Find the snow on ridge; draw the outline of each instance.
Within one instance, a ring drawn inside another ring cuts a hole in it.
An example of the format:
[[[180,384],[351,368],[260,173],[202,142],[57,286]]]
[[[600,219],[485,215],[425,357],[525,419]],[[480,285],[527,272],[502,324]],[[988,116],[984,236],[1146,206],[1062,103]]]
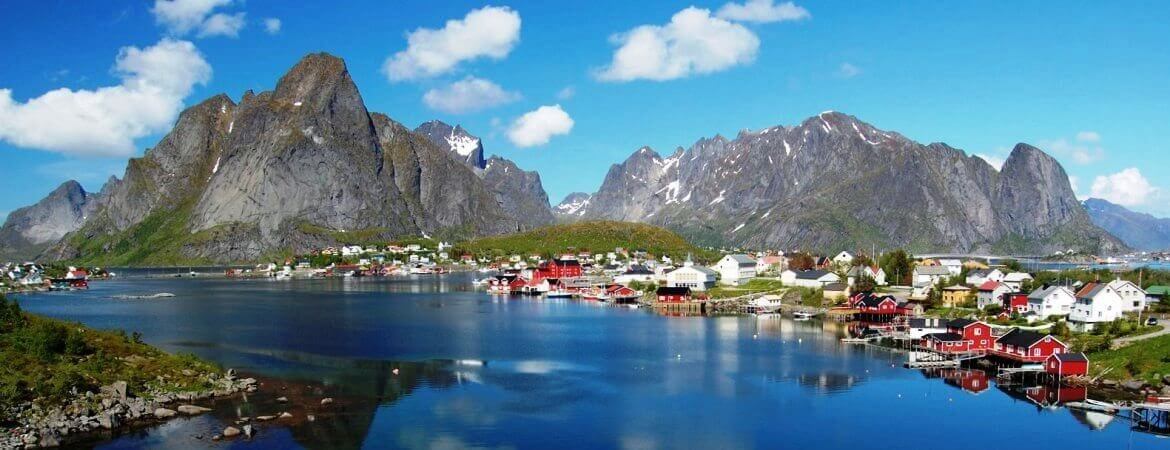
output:
[[[456,135],[454,128],[451,132],[445,139],[449,146],[450,150],[455,152],[462,156],[466,157],[472,154],[478,147],[480,143],[480,139],[465,135]]]
[[[818,118],[822,121],[822,128],[827,132],[832,132],[832,127],[829,123],[824,117],[825,114],[833,113],[833,111],[829,110],[831,111],[826,111],[818,114]]]
[[[579,216],[584,215],[586,208],[590,203],[590,198],[585,198],[574,202],[558,205],[555,209],[559,212],[566,215],[575,215]]]
[[[741,223],[732,230],[731,232],[734,233],[738,231],[743,228],[746,224],[747,223]]]
[[[880,141],[871,141],[865,136],[856,123],[851,123],[852,127],[860,138],[864,141],[872,145],[876,145],[880,144]]]
[[[667,199],[665,204],[675,203],[680,190],[680,180],[674,180],[661,189],[655,192],[656,195],[665,192]]]
[[[709,203],[709,206],[724,201],[724,195],[726,191],[727,190],[721,190],[717,198],[713,200]]]
[[[781,141],[783,142],[785,148],[786,156],[791,155],[791,148],[789,144],[786,140]]]

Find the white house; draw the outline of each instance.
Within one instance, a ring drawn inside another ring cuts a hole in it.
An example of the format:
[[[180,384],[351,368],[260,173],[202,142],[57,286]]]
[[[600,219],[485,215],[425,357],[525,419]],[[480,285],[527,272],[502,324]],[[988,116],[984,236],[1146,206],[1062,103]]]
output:
[[[666,287],[687,287],[694,291],[702,291],[714,287],[717,273],[713,270],[702,266],[697,266],[688,262],[682,267],[665,273],[666,283]]]
[[[928,285],[936,285],[952,275],[949,269],[944,266],[927,266],[919,265],[914,268],[912,284],[916,286],[925,284]]]
[[[1124,312],[1140,311],[1145,309],[1147,304],[1147,293],[1137,285],[1129,281],[1120,279],[1116,279],[1107,284],[1123,299],[1122,308]]]
[[[622,273],[614,277],[614,281],[615,283],[627,286],[636,281],[645,283],[655,280],[655,273],[643,266],[639,265],[633,265]]]
[[[1016,291],[1022,290],[1022,287],[1025,282],[1029,282],[1034,280],[1030,274],[1023,272],[1011,272],[1004,275],[1002,282],[1011,288]]]
[[[847,285],[854,286],[859,277],[863,275],[873,279],[876,285],[881,286],[887,285],[886,274],[882,268],[877,267],[853,266],[847,273]]]
[[[978,286],[977,303],[978,308],[982,309],[992,305],[1002,305],[1003,295],[1008,293],[1013,292],[1008,286],[998,281],[989,280]]]
[[[822,270],[816,270],[794,271],[790,269],[784,271],[781,275],[781,282],[785,285],[790,286],[814,288],[821,288],[830,283],[836,283],[840,281],[840,277],[834,273]]]
[[[966,278],[966,284],[973,286],[980,286],[989,281],[1003,282],[1005,273],[998,269],[980,269],[969,272]]]
[[[938,318],[909,318],[909,324],[908,331],[910,339],[922,339],[926,334],[941,333],[947,333],[949,320]]]
[[[365,250],[360,246],[354,245],[352,246],[343,246],[341,249],[341,256],[356,256],[362,254]]]
[[[720,275],[720,284],[737,285],[746,281],[756,276],[756,270],[757,262],[752,258],[745,254],[733,254],[726,255],[715,264],[714,268]]]
[[[1086,284],[1076,295],[1076,302],[1068,318],[1074,330],[1084,332],[1091,331],[1097,323],[1110,322],[1120,317],[1123,311],[1123,298],[1108,284],[1095,282]]]
[[[947,269],[951,276],[959,275],[962,271],[962,262],[957,259],[939,259],[939,265]]]
[[[832,259],[834,264],[843,267],[847,267],[852,265],[854,259],[853,255],[846,251],[843,251],[838,254]]]
[[[1028,295],[1028,310],[1036,314],[1038,317],[1043,318],[1054,315],[1066,315],[1071,313],[1073,305],[1076,303],[1076,297],[1074,293],[1066,287],[1060,286],[1051,286],[1043,288],[1037,289]]]

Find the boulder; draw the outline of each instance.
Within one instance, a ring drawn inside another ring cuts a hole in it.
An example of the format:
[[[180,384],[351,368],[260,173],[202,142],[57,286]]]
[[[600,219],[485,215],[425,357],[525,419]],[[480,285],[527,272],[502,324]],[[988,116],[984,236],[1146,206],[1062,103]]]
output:
[[[288,401],[287,397],[282,397],[284,396],[277,398],[276,401],[280,403],[287,403]]]
[[[253,437],[254,429],[253,425],[248,424],[250,425],[247,425],[243,426],[243,432],[245,436],[245,437],[249,438]]]
[[[1161,379],[1162,383],[1165,385],[1170,385],[1170,375],[1164,375]]]
[[[119,421],[116,415],[109,412],[101,414],[97,417],[98,426],[102,428],[107,430],[115,428],[119,426]]]
[[[328,405],[333,403],[335,399],[331,398],[327,397],[328,398],[323,398],[320,403],[322,405]]]
[[[276,418],[276,416],[270,415],[261,415],[263,416],[258,416],[255,418],[259,421],[268,421],[272,420]]]
[[[1121,387],[1127,390],[1139,392],[1146,386],[1145,382],[1138,380],[1129,380],[1121,383]]]
[[[291,413],[287,412],[282,412],[279,416],[280,419],[289,419],[293,417],[293,416]]]
[[[193,405],[188,405],[184,404],[177,407],[178,412],[187,415],[196,415],[211,411],[211,409],[209,408]]]
[[[233,426],[229,426],[224,429],[222,434],[224,437],[229,438],[237,436],[241,434],[241,430]]]
[[[60,442],[56,435],[52,434],[44,434],[38,442],[38,446],[47,448],[60,446]]]
[[[157,418],[164,419],[174,417],[177,413],[177,411],[166,408],[156,408],[154,411],[154,416]]]

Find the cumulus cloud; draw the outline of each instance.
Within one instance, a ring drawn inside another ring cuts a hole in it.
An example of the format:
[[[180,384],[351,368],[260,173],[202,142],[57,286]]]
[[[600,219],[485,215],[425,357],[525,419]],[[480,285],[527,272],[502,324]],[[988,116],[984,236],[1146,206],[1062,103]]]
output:
[[[520,14],[507,7],[488,6],[483,8],[472,10],[462,20],[448,20],[442,29],[419,28],[407,34],[408,47],[388,58],[383,65],[382,70],[391,82],[427,78],[454,71],[459,63],[480,58],[501,59],[507,56],[519,41],[521,24]]]
[[[575,88],[572,86],[566,86],[557,92],[556,98],[563,101],[568,100],[575,96]]]
[[[1076,136],[1076,140],[1080,142],[1084,142],[1095,143],[1101,140],[1099,133],[1092,131],[1079,131]]]
[[[755,59],[759,46],[759,38],[744,26],[711,16],[710,10],[688,7],[674,15],[666,25],[644,25],[611,37],[611,41],[618,46],[609,65],[599,70],[595,75],[599,80],[621,82],[643,79],[662,81],[727,70],[732,67],[751,63]]]
[[[847,62],[841,64],[835,74],[840,78],[852,78],[856,76],[861,74],[861,69],[854,65]]]
[[[568,134],[572,129],[574,122],[569,115],[562,109],[560,104],[549,106],[542,106],[521,116],[514,121],[507,132],[507,136],[512,143],[519,147],[532,147],[546,144],[553,136]]]
[[[279,33],[282,27],[282,21],[278,18],[265,18],[263,22],[264,24],[265,30],[268,34],[273,35]]]
[[[1113,203],[1124,206],[1137,206],[1146,204],[1158,192],[1157,188],[1153,187],[1137,168],[1128,168],[1116,173],[1095,177],[1091,187],[1091,196],[1107,200]]]
[[[120,85],[84,90],[56,89],[22,103],[14,100],[10,89],[0,89],[0,139],[17,146],[80,155],[129,156],[135,151],[134,139],[165,130],[173,123],[182,105],[182,99],[189,95],[196,84],[205,84],[211,79],[212,69],[192,42],[164,39],[153,46],[142,49],[135,47],[123,47],[117,56],[113,70],[123,81]]]
[[[788,21],[797,21],[807,19],[811,17],[810,13],[804,8],[796,5],[791,1],[779,4],[775,4],[773,0],[747,0],[744,4],[730,3],[724,4],[717,13],[717,17],[729,20],[744,22],[766,23]]]
[[[423,96],[424,103],[429,107],[436,110],[454,114],[459,114],[479,111],[512,102],[520,98],[519,94],[507,91],[498,85],[488,80],[470,76],[440,88],[430,89]]]
[[[245,13],[227,14],[213,11],[219,8],[232,4],[234,0],[156,0],[151,11],[155,17],[156,22],[165,27],[172,35],[181,36],[193,32],[199,37],[222,36],[237,37],[240,31],[245,25]]]
[[[1091,131],[1082,131],[1077,133],[1073,139],[1063,138],[1040,142],[1040,146],[1056,156],[1071,159],[1073,163],[1080,165],[1087,165],[1102,160],[1105,156],[1105,151],[1101,144],[1101,137],[1098,133]]]
[[[974,155],[982,159],[995,168],[995,170],[1000,171],[1005,162],[1004,158],[986,154],[976,154]]]

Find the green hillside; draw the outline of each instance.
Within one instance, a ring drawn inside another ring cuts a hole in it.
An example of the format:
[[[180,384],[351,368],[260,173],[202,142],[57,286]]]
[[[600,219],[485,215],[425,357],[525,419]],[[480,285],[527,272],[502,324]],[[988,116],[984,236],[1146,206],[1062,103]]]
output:
[[[619,247],[632,251],[643,250],[654,256],[667,255],[676,259],[684,258],[689,254],[702,261],[711,259],[715,256],[713,252],[696,247],[677,234],[663,228],[645,224],[609,221],[593,221],[549,226],[518,234],[482,238],[455,245],[456,254],[470,253],[479,256],[500,256],[514,254],[528,255],[532,254],[547,255],[568,252],[607,252]]]

